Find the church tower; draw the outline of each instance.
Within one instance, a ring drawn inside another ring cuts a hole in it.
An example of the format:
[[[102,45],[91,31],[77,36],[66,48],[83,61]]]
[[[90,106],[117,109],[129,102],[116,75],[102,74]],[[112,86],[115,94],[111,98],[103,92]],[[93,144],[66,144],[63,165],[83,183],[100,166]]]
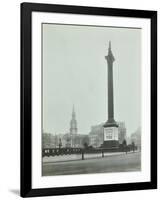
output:
[[[70,122],[70,134],[73,135],[77,134],[77,127],[76,114],[74,109],[74,105],[73,104],[72,117],[72,118]]]

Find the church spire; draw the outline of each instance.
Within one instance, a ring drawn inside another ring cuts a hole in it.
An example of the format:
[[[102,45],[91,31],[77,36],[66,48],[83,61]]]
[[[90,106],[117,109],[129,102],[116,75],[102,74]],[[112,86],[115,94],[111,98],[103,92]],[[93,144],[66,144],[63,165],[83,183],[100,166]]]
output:
[[[75,119],[76,115],[75,112],[74,105],[73,103],[72,115],[72,119]]]
[[[109,51],[111,51],[111,41],[109,41]]]
[[[70,122],[70,134],[73,134],[71,135],[76,134],[77,134],[77,126],[76,115],[74,105],[73,103],[72,114],[72,118]]]

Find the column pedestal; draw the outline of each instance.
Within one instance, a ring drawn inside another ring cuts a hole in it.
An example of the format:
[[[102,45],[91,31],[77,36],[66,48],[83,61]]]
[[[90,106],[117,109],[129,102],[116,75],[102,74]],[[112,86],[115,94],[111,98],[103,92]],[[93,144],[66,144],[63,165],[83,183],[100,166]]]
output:
[[[119,147],[118,136],[118,129],[117,125],[115,126],[104,127],[104,142],[102,146],[104,148],[117,148]]]

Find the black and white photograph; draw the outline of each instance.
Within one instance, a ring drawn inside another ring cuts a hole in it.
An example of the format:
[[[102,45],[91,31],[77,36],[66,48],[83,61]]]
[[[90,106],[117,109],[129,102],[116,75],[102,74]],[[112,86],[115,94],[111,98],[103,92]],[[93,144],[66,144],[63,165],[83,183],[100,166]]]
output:
[[[158,173],[161,166],[161,156],[157,156],[161,150],[159,139],[161,130],[161,108],[159,104],[161,100],[161,72],[160,68],[161,62],[160,49],[161,41],[157,35],[160,30],[161,8],[159,0],[147,1],[137,0],[133,1],[125,0],[114,1],[96,0],[59,0],[47,1],[37,0],[25,2],[20,0],[1,1],[1,35],[0,39],[1,57],[0,89],[1,93],[0,104],[1,141],[0,148],[1,157],[0,174],[0,200],[16,200],[24,198],[47,200],[104,200],[160,200],[161,190]]]
[[[150,189],[155,189],[157,185],[157,87],[157,61],[156,57],[157,53],[156,33],[157,27],[157,15],[156,11],[142,10],[115,9],[99,7],[73,6],[49,4],[23,3],[21,7],[21,197],[75,194]]]
[[[42,176],[70,175],[81,174],[128,172],[141,171],[141,148],[142,144],[141,137],[142,133],[141,118],[141,36],[142,32],[141,28],[97,26],[43,23],[41,26],[42,34]]]

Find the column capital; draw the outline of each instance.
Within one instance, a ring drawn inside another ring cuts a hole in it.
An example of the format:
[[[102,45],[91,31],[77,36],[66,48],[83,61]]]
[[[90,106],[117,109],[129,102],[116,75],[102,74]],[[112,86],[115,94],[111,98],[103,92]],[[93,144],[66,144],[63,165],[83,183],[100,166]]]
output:
[[[109,55],[105,56],[105,58],[109,63],[113,63],[115,60],[114,56],[113,55],[111,48],[111,41],[109,41],[108,54]]]

